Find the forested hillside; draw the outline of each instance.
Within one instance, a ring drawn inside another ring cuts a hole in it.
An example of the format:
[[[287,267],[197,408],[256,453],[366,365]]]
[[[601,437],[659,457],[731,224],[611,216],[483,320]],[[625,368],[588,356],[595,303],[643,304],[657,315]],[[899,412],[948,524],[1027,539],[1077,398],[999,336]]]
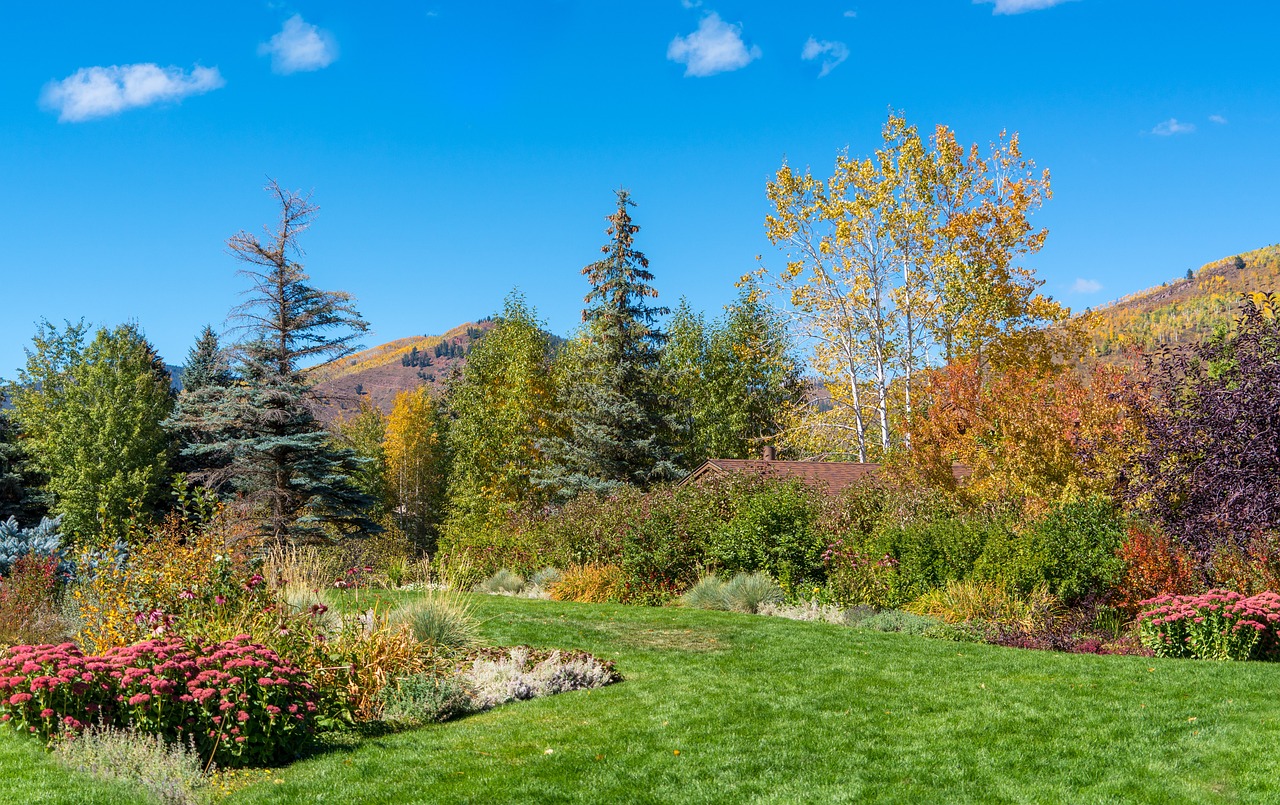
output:
[[[323,396],[324,402],[319,414],[324,420],[333,419],[345,411],[358,410],[362,401],[369,401],[384,412],[388,412],[397,393],[424,385],[440,386],[455,369],[463,364],[473,345],[493,327],[493,320],[485,319],[478,322],[464,323],[438,336],[414,336],[400,339],[367,349],[315,370],[317,389]]]
[[[1280,243],[1215,261],[1205,265],[1187,277],[1125,297],[1094,310],[1090,329],[1092,354],[1105,363],[1122,363],[1139,353],[1169,345],[1193,343],[1212,333],[1216,327],[1230,323],[1239,307],[1241,293],[1264,294],[1280,290]]]

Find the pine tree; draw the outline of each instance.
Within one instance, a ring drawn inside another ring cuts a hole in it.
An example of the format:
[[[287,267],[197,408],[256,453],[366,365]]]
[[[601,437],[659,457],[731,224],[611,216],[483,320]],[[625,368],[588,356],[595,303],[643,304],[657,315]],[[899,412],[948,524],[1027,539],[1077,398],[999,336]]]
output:
[[[255,505],[263,520],[262,533],[276,544],[322,538],[336,532],[375,528],[364,513],[372,501],[353,484],[351,477],[359,471],[360,461],[352,451],[335,447],[313,414],[314,390],[306,372],[309,363],[335,360],[354,352],[356,338],[368,329],[348,293],[316,289],[298,259],[301,254],[297,239],[309,226],[317,209],[308,199],[273,182],[266,188],[280,204],[280,223],[262,239],[243,230],[227,242],[231,253],[246,266],[238,273],[250,282],[246,300],[232,311],[231,318],[242,338],[237,350],[238,383],[229,388],[203,426],[213,438],[208,449],[226,454],[229,463],[208,482],[224,481]]]
[[[221,346],[219,338],[211,326],[206,325],[194,345],[189,351],[181,378],[181,388],[172,415],[163,423],[178,443],[178,455],[173,463],[175,471],[185,474],[190,480],[218,488],[219,484],[208,482],[227,466],[229,455],[218,447],[224,440],[211,433],[211,423],[217,419],[219,407],[224,403],[235,380],[226,352]],[[224,429],[233,429],[233,423],[226,422]]]
[[[564,436],[546,442],[551,463],[539,476],[539,482],[564,500],[586,491],[605,492],[627,483],[644,487],[680,475],[671,451],[672,435],[677,424],[670,412],[671,400],[661,375],[660,350],[664,337],[656,322],[670,311],[647,302],[657,296],[647,258],[635,248],[634,237],[639,228],[632,220],[628,208],[634,205],[625,189],[617,191],[617,211],[607,218],[609,242],[601,248],[606,257],[582,269],[591,286],[583,315],[584,327],[577,347],[563,352],[561,392]]]
[[[25,525],[35,524],[47,511],[40,493],[43,481],[35,471],[21,442],[17,426],[7,413],[0,412],[0,522],[12,517]],[[0,391],[0,404],[4,403],[4,394]]]

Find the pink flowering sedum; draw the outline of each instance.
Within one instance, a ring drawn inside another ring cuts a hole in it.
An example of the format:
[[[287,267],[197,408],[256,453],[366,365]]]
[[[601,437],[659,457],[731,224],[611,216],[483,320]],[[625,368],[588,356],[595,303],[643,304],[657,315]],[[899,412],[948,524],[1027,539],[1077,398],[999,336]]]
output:
[[[1225,660],[1280,659],[1280,634],[1277,629],[1280,619],[1280,595],[1269,591],[1248,597],[1232,591],[1217,589],[1196,595],[1163,595],[1141,602],[1142,611],[1138,618],[1140,639],[1158,656]]]
[[[107,651],[98,656],[85,656],[74,644],[15,646],[0,654],[0,722],[48,741],[59,732],[75,732],[96,721],[115,726],[128,726],[174,739],[192,736],[203,755],[216,754],[219,764],[268,763],[295,752],[314,731],[318,694],[303,672],[280,658],[275,652],[244,635],[215,644],[189,643],[179,637],[165,637]],[[231,736],[220,730],[218,713],[234,710],[239,726]],[[241,674],[239,668],[272,669],[271,685],[262,685],[258,674]],[[277,718],[284,709],[300,714],[298,719]]]

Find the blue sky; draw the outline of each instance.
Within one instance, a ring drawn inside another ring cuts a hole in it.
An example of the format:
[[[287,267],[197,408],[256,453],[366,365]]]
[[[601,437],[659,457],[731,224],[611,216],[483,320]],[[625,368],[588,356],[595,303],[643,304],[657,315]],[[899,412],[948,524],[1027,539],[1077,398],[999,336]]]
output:
[[[639,247],[649,255],[663,299],[717,312],[759,253],[774,267],[781,261],[764,236],[765,184],[784,159],[826,175],[839,148],[869,154],[890,106],[924,129],[946,122],[966,141],[988,142],[1003,129],[1020,131],[1025,153],[1052,171],[1055,196],[1036,217],[1051,232],[1045,249],[1030,260],[1053,295],[1078,310],[1163,281],[1212,259],[1280,241],[1280,76],[1274,46],[1280,4],[1117,0],[892,0],[772,2],[705,0],[490,2],[439,1],[420,3],[72,3],[12,5],[0,33],[0,237],[0,376],[13,376],[38,319],[85,319],[97,325],[136,319],[168,360],[179,363],[204,322],[220,325],[242,286],[223,242],[240,228],[258,229],[275,213],[261,188],[267,177],[313,192],[322,212],[305,241],[308,268],[318,286],[354,292],[373,328],[367,344],[438,331],[494,311],[510,288],[518,286],[556,332],[567,333],[578,323],[584,286],[578,270],[597,256],[615,187],[628,186],[638,203]]]

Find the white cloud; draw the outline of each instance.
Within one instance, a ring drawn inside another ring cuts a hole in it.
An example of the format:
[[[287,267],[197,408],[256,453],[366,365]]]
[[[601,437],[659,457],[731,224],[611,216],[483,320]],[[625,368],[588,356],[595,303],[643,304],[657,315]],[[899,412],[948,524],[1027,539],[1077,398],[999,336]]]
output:
[[[1072,292],[1080,294],[1093,294],[1098,292],[1102,289],[1102,285],[1098,281],[1084,278],[1077,278],[1074,282],[1071,288]]]
[[[1010,15],[1049,8],[1069,1],[1067,0],[974,0],[975,3],[994,3],[993,15]]]
[[[1152,134],[1159,136],[1168,136],[1193,133],[1196,129],[1195,125],[1191,123],[1184,123],[1179,121],[1175,118],[1171,118],[1157,124],[1151,131]]]
[[[822,66],[819,77],[826,76],[837,66],[846,60],[850,54],[849,48],[845,43],[836,41],[819,41],[811,36],[804,45],[801,56],[806,61],[817,59],[820,56],[824,56]]]
[[[845,18],[856,18],[857,14],[856,10],[847,10],[842,13]]]
[[[703,77],[743,68],[762,55],[760,49],[754,45],[748,48],[741,37],[741,25],[727,24],[713,11],[704,17],[696,31],[686,36],[676,36],[669,45],[667,55],[669,60],[686,65],[685,77]]]
[[[271,55],[273,71],[282,74],[319,70],[331,64],[338,56],[337,42],[332,34],[304,21],[300,15],[296,14],[284,22],[282,30],[265,43],[259,44],[258,55]]]
[[[81,68],[67,78],[47,83],[42,91],[40,101],[43,107],[58,112],[61,122],[78,122],[117,114],[127,109],[147,106],[164,101],[177,101],[187,96],[202,94],[224,86],[225,82],[216,68],[194,67],[189,74],[174,66],[163,68],[153,63]]]
[[[1209,116],[1209,121],[1216,124],[1221,125],[1228,125],[1228,120],[1223,116],[1218,114],[1214,114]]]
[[[702,0],[681,0],[682,6],[686,9],[693,9],[702,6]]]

